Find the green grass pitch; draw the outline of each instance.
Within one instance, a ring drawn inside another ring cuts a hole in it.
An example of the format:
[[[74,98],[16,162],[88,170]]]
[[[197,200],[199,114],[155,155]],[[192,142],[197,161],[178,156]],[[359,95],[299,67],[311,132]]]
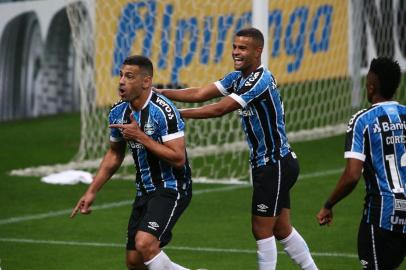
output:
[[[79,216],[74,219],[69,218],[70,211],[86,188],[83,184],[71,186],[50,185],[41,183],[39,177],[17,177],[8,175],[9,170],[33,166],[67,162],[73,157],[78,147],[80,132],[79,114],[69,114],[30,120],[0,123],[0,269],[5,270],[29,269],[34,270],[53,269],[64,270],[125,269],[125,239],[126,225],[134,192],[133,181],[114,180],[108,183],[98,195],[91,216]],[[292,192],[292,222],[306,240],[319,268],[329,270],[360,269],[356,254],[356,236],[361,213],[364,189],[361,181],[353,193],[336,207],[334,224],[329,227],[321,227],[316,223],[315,215],[335,184],[344,165],[343,152],[343,135],[327,139],[292,144],[301,164],[301,177]],[[191,269],[204,268],[211,270],[245,270],[256,269],[255,241],[251,235],[250,222],[250,210],[251,190],[250,186],[236,186],[195,184],[192,203],[175,228],[173,240],[165,250],[174,261]],[[298,269],[278,245],[278,269]],[[406,269],[404,262],[401,269]]]

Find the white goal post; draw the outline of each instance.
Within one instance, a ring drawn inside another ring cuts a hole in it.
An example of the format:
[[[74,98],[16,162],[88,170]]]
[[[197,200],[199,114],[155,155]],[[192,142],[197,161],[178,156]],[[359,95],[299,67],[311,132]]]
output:
[[[377,1],[355,0],[340,1],[328,0],[248,0],[193,0],[189,1],[175,0],[68,0],[67,11],[70,22],[76,54],[76,67],[81,93],[81,142],[77,156],[66,168],[81,168],[96,167],[108,145],[108,134],[107,117],[110,106],[117,101],[118,70],[124,57],[133,54],[142,54],[151,58],[155,68],[154,82],[160,87],[200,86],[217,80],[233,69],[231,56],[232,38],[235,32],[244,27],[253,25],[263,31],[266,40],[263,61],[276,77],[284,104],[287,130],[290,142],[316,139],[343,133],[347,122],[353,112],[365,104],[363,93],[362,79],[368,68],[369,61],[378,54],[397,58],[405,71],[406,42],[404,21],[406,5],[402,0],[381,0]],[[236,112],[220,118],[207,120],[186,120],[186,139],[194,179],[199,179],[231,182],[246,181],[249,177],[247,145]],[[45,166],[34,170],[37,175],[52,172],[54,167]],[[121,177],[133,178],[134,169],[130,168],[121,170]],[[196,105],[176,103],[179,108]],[[126,164],[132,166],[131,159],[126,159]]]

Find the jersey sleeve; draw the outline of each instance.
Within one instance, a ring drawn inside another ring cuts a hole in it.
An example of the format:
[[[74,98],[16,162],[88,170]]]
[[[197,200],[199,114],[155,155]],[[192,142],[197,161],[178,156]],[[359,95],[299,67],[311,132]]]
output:
[[[364,119],[358,115],[363,111],[360,111],[351,118],[348,125],[346,133],[345,148],[344,158],[354,158],[365,162],[366,155],[365,154],[365,138],[368,126],[365,123]]]
[[[215,82],[215,84],[217,88],[221,93],[221,94],[225,96],[230,95],[233,91],[233,83],[238,79],[240,72],[236,71],[235,71],[228,74],[223,78],[220,80]]]
[[[185,124],[178,110],[175,105],[166,99],[165,102],[169,105],[165,109],[157,110],[154,121],[157,123],[159,134],[163,142],[172,140],[177,138],[184,137],[184,132]]]
[[[116,142],[123,141],[124,139],[119,129],[117,128],[110,128],[110,141],[112,142]],[[117,116],[116,116],[114,111],[111,111],[109,114],[109,124],[116,124],[123,123],[119,120],[118,120]]]
[[[273,77],[270,73],[265,73],[263,69],[259,69],[253,74],[248,78],[246,80],[243,85],[240,89],[238,93],[233,93],[229,96],[237,102],[244,108],[249,103],[260,96],[266,91],[272,90],[276,90],[277,86],[276,82]]]

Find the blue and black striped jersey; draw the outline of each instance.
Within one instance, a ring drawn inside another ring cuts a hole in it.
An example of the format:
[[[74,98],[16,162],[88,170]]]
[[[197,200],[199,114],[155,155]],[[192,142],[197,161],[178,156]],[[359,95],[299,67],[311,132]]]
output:
[[[129,102],[120,102],[114,105],[109,114],[109,120],[110,124],[125,124],[131,122],[130,115],[132,115],[139,126],[147,135],[157,142],[161,143],[184,136],[184,122],[178,110],[172,102],[165,97],[152,91],[141,111],[137,111],[133,110]],[[153,154],[141,144],[136,141],[127,141],[129,149],[131,150],[136,169],[136,175],[137,197],[153,191],[160,187],[169,188],[181,192],[188,191],[191,185],[191,171],[186,152],[186,164],[181,168],[174,168],[168,163]],[[114,142],[124,140],[120,130],[116,128],[111,128],[110,133],[110,140]]]
[[[381,228],[393,231],[406,233],[406,195],[405,191],[406,179],[406,107],[394,101],[389,101],[375,104],[369,108],[360,111],[353,116],[349,122],[346,135],[345,154],[345,158],[354,158],[364,161],[363,169],[363,173],[366,186],[366,193],[363,217],[366,222],[380,226]]]
[[[240,71],[235,71],[228,74],[222,79],[216,82],[215,85],[223,95],[228,95],[240,104],[243,107],[239,111],[244,132],[245,132],[250,151],[250,159],[252,167],[257,167],[265,165],[271,162],[275,163],[291,151],[286,134],[283,105],[277,86],[276,82],[271,72],[262,66],[245,78]]]

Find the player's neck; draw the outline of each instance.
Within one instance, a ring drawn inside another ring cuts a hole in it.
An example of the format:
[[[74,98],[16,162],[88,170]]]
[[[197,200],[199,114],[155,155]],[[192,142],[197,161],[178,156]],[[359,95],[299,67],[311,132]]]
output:
[[[257,63],[259,64],[254,65],[251,67],[241,71],[244,79],[245,78],[246,78],[255,71],[261,66],[261,63]]]
[[[372,97],[372,101],[371,103],[372,105],[378,103],[390,101],[392,101],[392,99],[387,99],[377,95],[376,95]]]
[[[150,88],[143,91],[142,92],[140,96],[135,99],[131,101],[131,105],[133,109],[133,110],[137,111],[141,111],[142,110],[150,95],[152,90]]]

